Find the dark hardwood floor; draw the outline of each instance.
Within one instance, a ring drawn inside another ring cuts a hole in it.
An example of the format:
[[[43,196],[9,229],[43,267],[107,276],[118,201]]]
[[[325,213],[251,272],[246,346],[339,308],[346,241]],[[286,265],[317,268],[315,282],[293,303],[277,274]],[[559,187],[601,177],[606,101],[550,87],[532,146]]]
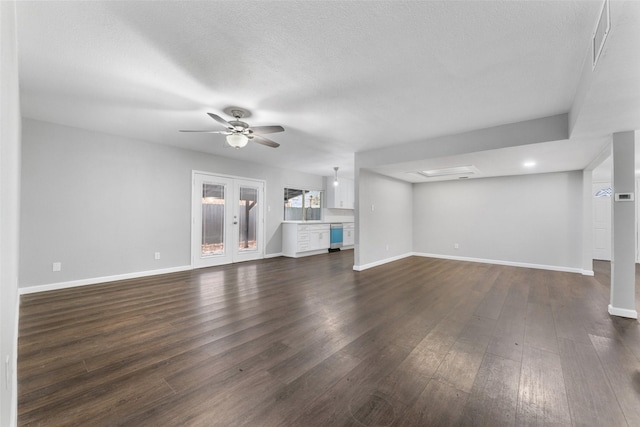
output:
[[[355,273],[352,250],[298,259],[280,258],[23,296],[19,314],[19,426],[438,426],[457,425],[502,426],[515,425],[640,426],[640,325],[638,321],[608,316],[609,263],[595,262],[596,276],[414,257]]]

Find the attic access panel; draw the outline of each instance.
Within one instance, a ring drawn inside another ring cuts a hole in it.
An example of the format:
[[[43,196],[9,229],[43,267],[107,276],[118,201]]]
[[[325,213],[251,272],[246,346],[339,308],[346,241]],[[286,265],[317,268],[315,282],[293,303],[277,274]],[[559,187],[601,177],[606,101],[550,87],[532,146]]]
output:
[[[593,56],[592,68],[595,69],[596,65],[603,50],[606,39],[611,27],[609,3],[609,0],[605,0],[603,6],[592,40]]]

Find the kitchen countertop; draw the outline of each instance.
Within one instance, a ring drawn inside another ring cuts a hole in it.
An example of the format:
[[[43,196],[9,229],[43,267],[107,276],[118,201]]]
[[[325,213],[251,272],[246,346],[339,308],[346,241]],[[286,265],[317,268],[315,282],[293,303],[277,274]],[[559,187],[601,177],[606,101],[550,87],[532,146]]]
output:
[[[353,221],[282,221],[283,224],[308,224],[312,225],[314,224],[318,225],[327,224],[334,224],[339,223],[346,224],[355,222]]]

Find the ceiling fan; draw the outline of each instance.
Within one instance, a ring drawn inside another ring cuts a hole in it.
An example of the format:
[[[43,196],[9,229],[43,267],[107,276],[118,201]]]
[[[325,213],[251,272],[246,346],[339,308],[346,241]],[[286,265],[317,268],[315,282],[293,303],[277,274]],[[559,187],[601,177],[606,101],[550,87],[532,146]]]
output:
[[[213,133],[225,134],[228,145],[237,149],[246,146],[249,140],[269,147],[276,148],[281,145],[261,135],[264,134],[283,132],[284,128],[278,125],[266,126],[259,126],[251,127],[240,119],[251,116],[248,110],[233,107],[223,110],[234,117],[234,120],[228,121],[213,113],[206,113],[212,118],[225,127],[226,130],[213,131],[205,130],[180,130],[180,132]]]

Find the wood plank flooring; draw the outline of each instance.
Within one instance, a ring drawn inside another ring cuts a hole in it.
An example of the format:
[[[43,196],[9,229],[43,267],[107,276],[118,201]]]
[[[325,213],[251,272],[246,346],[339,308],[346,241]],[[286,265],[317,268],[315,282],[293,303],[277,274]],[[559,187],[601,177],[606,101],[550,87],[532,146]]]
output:
[[[556,425],[595,426],[640,426],[640,327],[638,321],[608,316],[606,311],[609,297],[609,263],[595,262],[596,277],[520,268],[413,257],[361,272],[352,271],[353,252],[341,252],[298,259],[279,258],[22,296],[20,314],[18,377],[19,381],[19,426],[467,426]]]

